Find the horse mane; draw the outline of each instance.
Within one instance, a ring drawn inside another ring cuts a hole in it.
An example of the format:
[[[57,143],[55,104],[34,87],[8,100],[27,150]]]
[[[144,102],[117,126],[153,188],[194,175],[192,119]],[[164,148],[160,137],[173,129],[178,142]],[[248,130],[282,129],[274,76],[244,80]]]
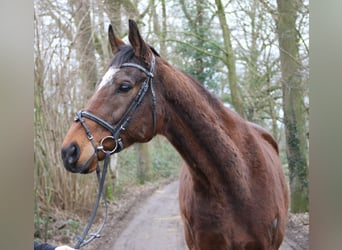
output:
[[[206,96],[207,99],[210,105],[214,108],[218,108],[222,107],[223,103],[220,100],[218,96],[217,96],[212,92],[211,92],[204,87],[204,85],[191,75],[186,72],[182,71],[180,71],[184,74],[185,74],[194,85],[199,92],[204,96]]]
[[[118,47],[119,51],[113,58],[111,62],[110,61],[110,66],[120,67],[122,64],[132,60],[134,58],[135,54],[133,48],[129,45],[124,44],[126,45],[121,45]]]
[[[225,123],[229,123],[232,128],[236,122],[244,123],[244,120],[236,113],[224,106],[224,105],[218,97],[211,92],[206,89],[199,81],[187,73],[176,68],[166,62],[165,63],[170,67],[177,71],[181,72],[181,74],[172,73],[171,72],[169,76],[173,78],[173,82],[178,84],[180,87],[179,91],[172,96],[168,96],[175,102],[179,105],[183,103],[183,110],[189,111],[185,114],[189,119],[189,123],[193,123],[193,120],[203,119],[203,117],[207,117],[208,127],[212,127],[216,124],[217,125]],[[195,108],[196,105],[201,107]]]
[[[121,45],[117,48],[119,49],[119,53],[116,54],[110,63],[110,66],[120,67],[123,63],[130,62],[136,63],[139,64],[139,61],[136,59],[134,59],[135,55],[135,52],[131,45],[123,44],[125,45]],[[148,45],[151,50],[155,56],[160,57],[159,53],[155,50],[156,49],[149,45]],[[141,66],[145,66],[147,65],[143,65]]]

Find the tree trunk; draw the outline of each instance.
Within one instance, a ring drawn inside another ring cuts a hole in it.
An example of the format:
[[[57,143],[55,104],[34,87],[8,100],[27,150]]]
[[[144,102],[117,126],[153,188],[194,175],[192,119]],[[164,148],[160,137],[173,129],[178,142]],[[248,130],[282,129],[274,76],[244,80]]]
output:
[[[159,19],[160,13],[157,13],[157,10],[155,6],[158,4],[154,1],[156,0],[151,0],[152,2],[152,6],[151,11],[153,22],[153,31],[159,38],[160,49],[159,52],[161,56],[167,58],[166,43],[167,28],[166,23],[166,7],[165,0],[161,0],[162,10],[161,16],[162,20],[163,21],[159,21]]]
[[[113,26],[114,32],[120,36],[121,38],[122,34],[122,21],[121,14],[122,10],[121,5],[121,1],[115,0],[106,0],[104,1],[105,9],[107,14],[110,19],[111,23]]]
[[[92,92],[96,84],[98,78],[97,73],[96,61],[95,52],[95,46],[93,38],[92,29],[92,24],[90,15],[89,4],[88,0],[77,1],[75,0],[69,0],[70,4],[73,8],[76,26],[78,27],[77,32],[76,46],[77,52],[77,56],[80,63],[81,75],[82,80],[82,84],[85,88],[85,99],[89,99]]]
[[[226,20],[225,11],[221,0],[215,0],[216,5],[217,9],[217,13],[222,31],[223,36],[225,53],[224,57],[225,59],[224,63],[225,63],[228,69],[228,76],[229,84],[231,95],[232,104],[235,109],[242,117],[246,117],[244,106],[238,87],[237,81],[236,66],[236,61],[234,53],[232,47],[231,40],[230,29]]]
[[[140,144],[142,143],[138,143],[134,146],[137,152],[137,176],[138,182],[142,184],[151,179],[152,173],[152,163],[151,158],[149,152],[149,145],[148,143]]]
[[[166,13],[166,5],[165,0],[161,0],[162,8],[162,26],[160,46],[160,50],[161,56],[166,57],[167,57],[166,42],[167,30],[167,26],[166,22],[167,18]]]
[[[284,117],[286,136],[287,154],[290,176],[291,202],[291,210],[295,213],[308,211],[308,181],[307,144],[306,138],[304,100],[304,92],[303,83],[300,70],[301,68],[301,62],[299,56],[298,35],[296,27],[296,20],[298,11],[300,7],[300,2],[295,0],[277,0],[279,16],[277,22],[277,28],[279,44],[282,78],[283,100]]]

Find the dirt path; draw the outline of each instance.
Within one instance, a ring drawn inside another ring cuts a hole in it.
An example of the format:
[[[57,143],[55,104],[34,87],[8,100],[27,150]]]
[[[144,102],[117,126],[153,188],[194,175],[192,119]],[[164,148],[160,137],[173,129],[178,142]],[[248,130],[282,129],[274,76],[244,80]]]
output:
[[[178,200],[178,181],[175,181],[157,190],[143,203],[139,209],[135,210],[135,215],[116,239],[114,245],[110,246],[107,250],[185,250],[187,249],[185,244],[182,223],[179,215]],[[308,249],[307,245],[308,243],[307,234],[302,232],[303,231],[301,226],[297,227],[297,231],[293,231],[292,226],[294,229],[297,225],[289,223],[291,228],[288,228],[287,236],[280,250],[294,250]]]
[[[115,243],[112,249],[119,250],[162,250],[160,249],[167,250],[186,249],[183,234],[183,228],[179,214],[178,203],[178,180],[162,188],[155,191],[154,193],[141,208],[133,219],[122,233]]]

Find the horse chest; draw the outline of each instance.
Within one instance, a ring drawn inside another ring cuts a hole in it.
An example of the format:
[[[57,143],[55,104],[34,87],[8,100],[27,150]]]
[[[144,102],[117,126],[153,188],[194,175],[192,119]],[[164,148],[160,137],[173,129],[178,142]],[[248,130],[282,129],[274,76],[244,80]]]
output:
[[[241,216],[241,212],[237,211],[238,206],[234,205],[230,197],[227,197],[223,191],[211,192],[207,190],[197,190],[191,181],[192,178],[186,179],[190,185],[183,186],[185,182],[180,184],[180,189],[179,198],[181,214],[184,225],[185,236],[189,249],[203,250],[236,249],[268,249],[260,247],[264,245],[262,237],[256,237],[252,229],[246,226],[246,222],[250,219],[245,216]]]

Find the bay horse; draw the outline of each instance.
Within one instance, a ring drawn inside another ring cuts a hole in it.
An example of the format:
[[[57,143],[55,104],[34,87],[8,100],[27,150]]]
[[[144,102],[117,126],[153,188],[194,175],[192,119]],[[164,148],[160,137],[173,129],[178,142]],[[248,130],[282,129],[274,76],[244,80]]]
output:
[[[116,35],[109,24],[108,35],[113,57],[97,85],[94,93],[86,105],[85,109],[77,112],[75,120],[67,134],[62,145],[61,155],[66,169],[75,173],[89,173],[95,170],[97,163],[105,158],[105,153],[117,153],[135,143],[149,142],[156,134],[164,135],[183,157],[186,163],[182,168],[180,177],[179,198],[180,211],[183,222],[186,242],[189,249],[204,250],[239,249],[278,249],[284,236],[288,212],[288,190],[279,156],[278,146],[272,136],[262,128],[246,121],[227,107],[192,77],[172,66],[157,53],[155,49],[144,41],[135,22],[129,19],[129,46]]]

